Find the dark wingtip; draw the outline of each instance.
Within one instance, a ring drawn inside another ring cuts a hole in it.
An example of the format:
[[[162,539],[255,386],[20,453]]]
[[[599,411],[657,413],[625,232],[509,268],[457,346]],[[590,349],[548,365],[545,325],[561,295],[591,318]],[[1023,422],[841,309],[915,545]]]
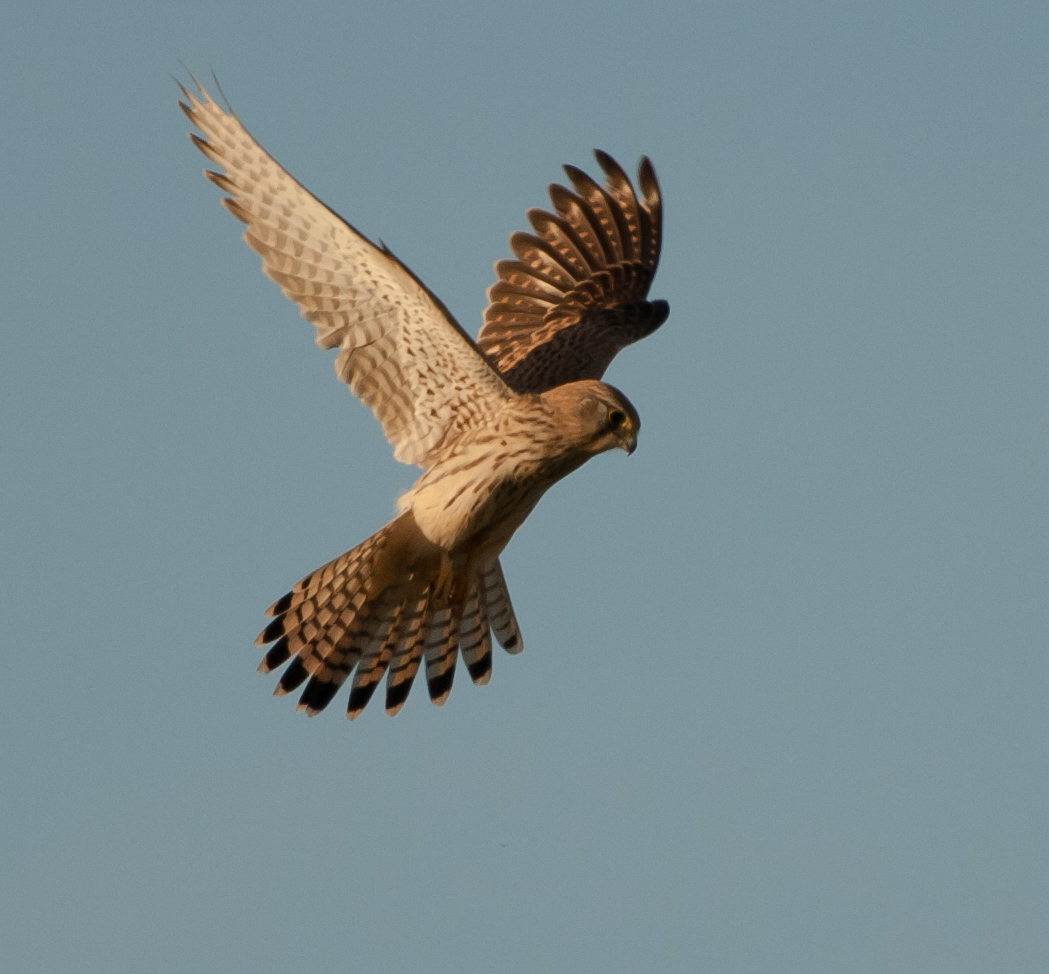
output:
[[[555,209],[560,215],[564,216],[570,213],[574,204],[578,202],[578,199],[572,191],[560,184],[554,183],[550,183],[547,188],[548,194]]]
[[[661,203],[661,192],[654,167],[649,157],[643,156],[640,162],[638,170],[638,182],[646,207],[652,210],[658,208]]]
[[[211,73],[214,83],[219,94],[225,104],[226,112],[231,115],[236,115],[229,100],[220,83],[216,72],[213,68]]]
[[[176,75],[172,74],[171,76],[185,98],[191,100],[192,96],[190,92],[180,79]],[[186,72],[190,79],[195,80],[192,73],[183,60],[179,57],[178,62]]]
[[[631,182],[625,171],[612,156],[600,149],[594,149],[594,155],[599,165],[611,183],[617,182],[625,184],[624,188],[628,187],[632,190]]]
[[[205,170],[204,174],[207,179],[224,191],[231,193],[235,191],[236,187],[232,181],[225,174],[216,172],[212,170]]]
[[[583,170],[567,163],[563,168],[575,191],[584,199],[592,199],[595,195],[599,195],[601,191],[597,183]]]

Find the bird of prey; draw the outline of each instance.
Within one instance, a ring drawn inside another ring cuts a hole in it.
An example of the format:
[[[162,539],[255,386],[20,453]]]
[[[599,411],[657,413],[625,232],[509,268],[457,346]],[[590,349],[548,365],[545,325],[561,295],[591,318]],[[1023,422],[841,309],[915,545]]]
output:
[[[222,108],[195,79],[195,91],[182,86],[182,110],[203,135],[189,134],[194,143],[221,171],[204,172],[227,195],[221,202],[246,228],[243,239],[262,258],[262,269],[315,327],[318,347],[337,350],[335,374],[373,411],[398,460],[420,466],[424,472],[399,502],[397,517],[370,537],[301,580],[266,611],[272,619],[255,642],[269,647],[258,669],[266,674],[287,663],[274,692],[281,696],[304,685],[297,706],[311,716],[323,710],[353,673],[346,714],[356,718],[386,675],[386,712],[394,716],[402,706],[423,660],[430,699],[442,705],[450,692],[459,652],[474,683],[487,684],[492,670],[491,632],[506,651],[517,654],[524,647],[498,556],[547,489],[596,454],[615,448],[634,451],[641,421],[624,394],[599,380],[618,350],[654,332],[669,316],[667,302],[646,300],[660,255],[662,210],[659,186],[650,160],[640,159],[637,194],[621,167],[603,151],[594,153],[606,179],[603,187],[576,167],[564,167],[572,188],[549,186],[553,212],[533,209],[527,215],[535,233],[514,233],[509,241],[516,260],[499,260],[478,340],[472,340],[437,297],[383,245],[375,245],[305,189],[252,138],[232,111]]]

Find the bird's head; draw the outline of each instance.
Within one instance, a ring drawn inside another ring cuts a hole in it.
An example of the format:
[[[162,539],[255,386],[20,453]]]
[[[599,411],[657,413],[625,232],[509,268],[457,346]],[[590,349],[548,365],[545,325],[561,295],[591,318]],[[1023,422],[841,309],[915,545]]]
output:
[[[595,380],[582,380],[554,388],[542,394],[559,415],[563,429],[571,435],[576,446],[592,456],[614,448],[621,448],[630,455],[636,449],[640,419],[635,407],[620,391],[609,385]]]

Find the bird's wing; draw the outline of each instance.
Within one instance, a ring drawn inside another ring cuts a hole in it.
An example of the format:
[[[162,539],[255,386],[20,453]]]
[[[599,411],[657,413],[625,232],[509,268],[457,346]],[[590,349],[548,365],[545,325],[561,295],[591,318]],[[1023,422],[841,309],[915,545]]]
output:
[[[516,259],[496,262],[497,281],[490,289],[478,344],[515,392],[539,392],[578,379],[599,379],[615,355],[627,345],[651,333],[665,321],[670,309],[665,301],[645,301],[658,264],[662,231],[662,201],[651,160],[643,156],[638,172],[639,198],[622,168],[604,152],[594,152],[607,180],[604,189],[579,168],[564,166],[574,192],[556,183],[548,187],[555,213],[532,208],[527,215],[535,233],[513,233],[509,242]]]
[[[385,248],[376,246],[305,189],[256,143],[233,112],[223,110],[198,83],[194,93],[180,85],[186,101],[178,104],[205,137],[190,133],[193,143],[225,172],[204,171],[206,176],[229,195],[222,201],[227,210],[247,225],[243,239],[262,257],[262,269],[315,327],[318,347],[340,349],[335,364],[337,376],[373,411],[398,460],[427,467],[435,450],[465,430],[485,424],[513,393],[434,294]]]

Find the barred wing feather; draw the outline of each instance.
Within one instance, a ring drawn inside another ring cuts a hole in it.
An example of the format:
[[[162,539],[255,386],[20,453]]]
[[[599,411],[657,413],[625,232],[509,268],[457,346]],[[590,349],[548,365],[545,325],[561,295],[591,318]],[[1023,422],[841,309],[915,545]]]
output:
[[[250,135],[233,112],[225,110],[198,84],[195,94],[183,87],[182,110],[205,136],[189,136],[205,156],[225,171],[205,174],[228,195],[222,204],[247,226],[243,239],[261,256],[263,270],[316,328],[316,343],[323,349],[337,348],[336,373],[374,413],[399,460],[427,468],[437,447],[465,430],[485,425],[512,394],[472,341],[434,295],[386,249],[377,247],[298,183]]]
[[[638,173],[639,197],[622,168],[605,152],[594,153],[607,179],[604,188],[576,167],[564,166],[574,191],[555,184],[548,187],[555,213],[532,208],[527,214],[535,234],[515,233],[509,240],[516,259],[496,262],[497,281],[488,291],[489,302],[477,343],[516,392],[539,392],[580,379],[599,379],[620,349],[650,334],[666,320],[670,309],[666,302],[645,300],[658,264],[662,233],[662,200],[653,166],[647,157],[642,158]]]

